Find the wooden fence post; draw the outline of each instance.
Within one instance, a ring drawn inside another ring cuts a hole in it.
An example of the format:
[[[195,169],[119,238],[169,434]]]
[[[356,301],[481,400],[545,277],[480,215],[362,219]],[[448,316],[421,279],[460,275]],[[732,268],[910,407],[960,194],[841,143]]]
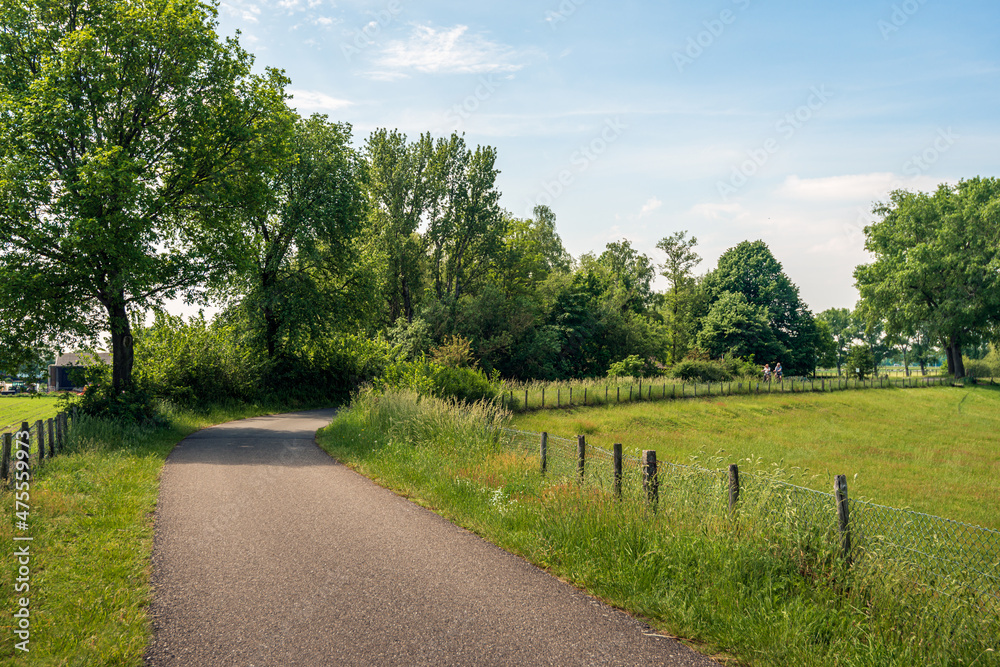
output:
[[[569,389],[569,397],[568,402],[570,407],[572,407],[573,403],[573,389],[571,386]]]
[[[730,512],[734,511],[738,500],[740,491],[738,467],[736,464],[729,464],[729,508]]]
[[[528,407],[528,391],[526,388],[525,393],[525,398],[523,411],[527,411]]]
[[[633,399],[633,387],[630,383],[629,392],[629,402],[631,403]]]
[[[540,461],[541,475],[545,477],[547,466],[547,439],[548,435],[547,432],[542,432],[540,439]]]
[[[646,493],[648,503],[655,509],[658,503],[658,483],[656,453],[654,450],[644,450],[642,458],[643,476],[643,487]]]
[[[585,436],[581,435],[576,436],[578,440],[577,451],[577,465],[578,479],[581,484],[584,481],[585,469],[586,449]]]
[[[616,403],[620,403],[620,386],[616,386]]]
[[[43,423],[41,420],[36,420],[35,424],[37,441],[39,452],[39,464],[45,459],[45,443]]]
[[[846,475],[835,475],[835,494],[837,505],[838,527],[841,538],[842,551],[845,559],[850,562],[851,541],[850,536],[849,511]]]
[[[47,421],[47,426],[49,446],[50,457],[54,457],[56,453],[55,444],[53,421],[50,417]]]
[[[2,458],[0,458],[0,479],[3,483],[7,482],[10,471],[11,455],[11,446],[12,436],[9,432],[2,434]]]
[[[557,388],[557,408],[561,407],[561,388]]]
[[[622,443],[615,443],[613,446],[613,471],[614,469],[613,486],[614,494],[616,498],[620,499],[622,495]]]
[[[546,388],[542,387],[541,400],[541,407],[544,408],[545,402],[545,389]]]

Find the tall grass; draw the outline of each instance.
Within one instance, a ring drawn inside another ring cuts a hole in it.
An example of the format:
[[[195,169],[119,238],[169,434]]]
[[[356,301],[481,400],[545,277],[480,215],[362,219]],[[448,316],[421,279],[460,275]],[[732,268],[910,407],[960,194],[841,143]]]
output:
[[[721,491],[722,478],[678,470],[663,478],[657,507],[647,504],[636,466],[626,469],[624,500],[615,500],[606,479],[579,485],[572,465],[554,466],[542,477],[534,444],[503,438],[506,416],[491,405],[467,407],[406,394],[388,394],[379,398],[363,395],[320,434],[321,445],[340,459],[399,492],[409,495],[470,529],[620,607],[644,616],[668,633],[684,637],[703,651],[734,656],[742,663],[758,665],[998,665],[992,628],[973,623],[962,600],[919,585],[906,569],[872,554],[849,567],[839,555],[835,525],[805,516],[777,482],[787,476],[779,471],[758,480],[757,493],[746,494],[734,516],[719,494],[707,495],[705,485]]]

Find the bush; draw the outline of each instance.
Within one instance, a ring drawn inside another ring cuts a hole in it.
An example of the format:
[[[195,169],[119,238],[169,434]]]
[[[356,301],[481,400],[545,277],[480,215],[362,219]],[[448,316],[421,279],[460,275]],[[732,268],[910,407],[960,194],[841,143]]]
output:
[[[1000,377],[999,369],[993,367],[986,359],[978,360],[963,358],[963,363],[966,377],[977,379],[995,377]]]
[[[127,424],[131,423],[143,425],[156,425],[166,423],[158,414],[156,405],[151,395],[141,389],[115,394],[109,385],[91,385],[85,391],[78,403],[80,411],[85,415]]]
[[[874,373],[876,369],[873,352],[868,345],[853,345],[849,349],[845,365],[848,376],[854,376],[858,379],[863,380]]]
[[[481,400],[495,398],[499,391],[497,385],[480,370],[471,368],[453,368],[425,360],[412,362],[399,361],[388,366],[384,374],[372,382],[377,391],[388,392],[399,389],[405,389],[414,391],[421,395],[442,398],[452,398],[469,403]]]
[[[675,365],[672,371],[674,376],[685,381],[718,382],[732,380],[734,375],[724,362],[687,359]]]
[[[658,369],[648,360],[636,355],[630,355],[620,361],[612,363],[607,372],[607,377],[653,377],[659,373]]]

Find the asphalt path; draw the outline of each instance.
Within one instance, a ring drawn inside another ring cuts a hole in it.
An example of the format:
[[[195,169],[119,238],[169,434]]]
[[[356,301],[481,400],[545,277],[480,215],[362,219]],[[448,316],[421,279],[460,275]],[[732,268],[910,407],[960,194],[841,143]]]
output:
[[[162,476],[154,542],[151,615],[155,634],[146,654],[147,664],[164,667],[335,665],[718,665],[671,639],[659,636],[643,622],[604,604],[524,561],[371,482],[332,459],[315,444],[315,431],[330,422],[333,411],[313,411],[250,419],[206,429],[184,439],[168,457]]]

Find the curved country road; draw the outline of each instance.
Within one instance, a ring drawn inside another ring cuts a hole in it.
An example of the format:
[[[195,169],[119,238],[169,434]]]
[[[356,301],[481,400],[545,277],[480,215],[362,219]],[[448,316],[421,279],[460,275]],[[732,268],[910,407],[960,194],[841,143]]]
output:
[[[153,555],[153,639],[147,650],[146,664],[162,667],[345,665],[649,665],[705,666],[718,664],[672,640],[655,636],[645,624],[600,602],[426,510],[387,491],[330,458],[314,442],[315,431],[330,421],[332,410],[254,418],[206,429],[184,439],[168,458],[162,476]]]

